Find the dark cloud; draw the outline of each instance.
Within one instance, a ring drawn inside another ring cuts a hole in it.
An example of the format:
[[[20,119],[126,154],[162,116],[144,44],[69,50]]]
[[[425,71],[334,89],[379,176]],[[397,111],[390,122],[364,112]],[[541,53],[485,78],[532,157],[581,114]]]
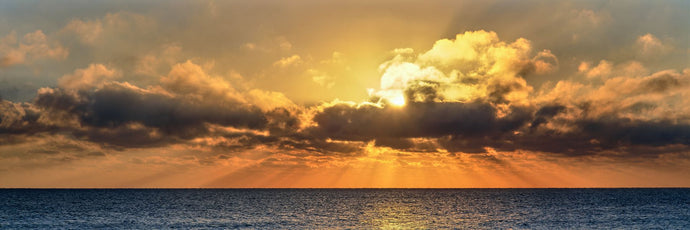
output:
[[[509,103],[509,101],[505,98],[510,92],[525,90],[525,86],[515,81],[507,81],[505,82],[495,82],[488,85],[488,92],[489,90],[488,98],[491,102],[498,103]]]
[[[164,146],[174,143],[200,144],[230,151],[241,151],[263,145],[275,146],[284,150],[297,149],[322,154],[351,154],[363,149],[370,140],[378,145],[406,151],[436,151],[437,147],[451,152],[482,153],[488,147],[501,151],[525,150],[554,153],[567,156],[590,155],[611,151],[627,154],[643,155],[685,150],[690,143],[690,125],[672,120],[638,120],[613,116],[587,117],[572,115],[578,109],[591,110],[593,105],[571,108],[557,103],[539,107],[515,106],[504,108],[490,102],[411,102],[401,107],[338,103],[320,108],[313,118],[315,125],[304,128],[299,117],[304,115],[301,109],[279,108],[265,112],[246,104],[231,102],[225,105],[210,104],[200,100],[146,90],[122,84],[111,84],[92,91],[70,91],[58,89],[43,89],[33,103],[15,103],[3,101],[0,132],[4,139],[43,132],[68,134],[73,137],[116,149]],[[74,127],[56,120],[51,123],[44,120],[61,113],[71,116],[80,126]],[[208,137],[215,141],[203,142],[188,142],[195,137]],[[645,107],[644,103],[632,107]],[[233,127],[229,131],[223,127]]]
[[[677,151],[687,151],[690,144],[690,124],[681,124],[666,120],[660,121],[642,121],[623,118],[603,117],[595,119],[584,119],[569,121],[547,118],[548,122],[560,123],[559,125],[568,126],[567,130],[545,129],[546,128],[536,129],[531,128],[531,132],[521,133],[514,135],[506,135],[500,140],[483,139],[482,142],[466,142],[456,141],[451,144],[477,150],[483,146],[490,147],[503,151],[525,150],[554,153],[568,156],[593,155],[609,152],[614,152],[625,156],[638,155],[659,154],[673,151],[665,151],[663,149]],[[537,116],[535,121],[544,120],[544,116]],[[548,107],[552,110],[557,107]]]
[[[38,120],[41,114],[40,110],[30,103],[14,103],[0,99],[0,143],[14,139],[16,140],[18,137],[13,135],[28,135],[48,131],[56,129],[48,125],[39,124]],[[10,137],[11,134],[15,137]]]
[[[355,153],[360,150],[365,146],[365,143],[357,142],[352,142],[330,141],[326,138],[322,137],[317,137],[311,136],[302,135],[298,136],[294,136],[290,138],[286,138],[280,141],[277,145],[279,148],[288,150],[293,149],[305,150],[312,153],[323,154],[351,154]]]
[[[536,112],[535,117],[530,126],[531,130],[536,128],[540,125],[546,122],[547,120],[548,119],[553,117],[559,113],[563,112],[566,109],[565,106],[559,105],[551,105],[547,106],[543,106]]]
[[[304,150],[313,154],[351,154],[359,152],[372,140],[377,145],[404,151],[433,152],[440,148],[451,152],[482,153],[491,148],[501,151],[527,150],[560,154],[566,156],[592,155],[613,152],[630,155],[660,154],[672,151],[685,151],[690,143],[690,125],[678,120],[664,118],[647,120],[622,116],[616,112],[598,113],[600,105],[593,101],[582,101],[570,104],[550,103],[540,106],[514,106],[504,96],[512,92],[524,90],[521,84],[492,84],[486,99],[469,102],[444,102],[438,90],[439,84],[432,81],[411,82],[405,93],[407,105],[399,107],[368,103],[358,104],[338,103],[313,107],[280,107],[266,111],[248,103],[231,98],[211,99],[185,94],[177,94],[154,88],[144,89],[124,83],[110,82],[91,90],[80,91],[55,88],[42,88],[32,103],[17,103],[1,101],[0,134],[3,143],[21,141],[23,137],[40,133],[63,134],[70,138],[98,144],[103,147],[121,150],[129,148],[158,147],[178,143],[207,146],[230,151],[241,151],[267,145],[286,150]],[[656,74],[638,81],[635,87],[639,93],[655,93],[664,92],[684,84],[679,74]],[[618,111],[633,114],[645,113],[658,107],[654,102],[637,101]],[[311,108],[316,111],[312,118],[306,114]]]
[[[404,90],[405,94],[406,101],[423,102],[432,102],[439,98],[438,89],[441,83],[437,82],[428,80],[416,80],[408,83],[408,87]]]
[[[481,103],[411,103],[402,108],[388,107],[379,107],[372,105],[353,106],[345,104],[340,104],[326,108],[321,112],[315,115],[314,120],[318,125],[312,132],[334,138],[348,140],[370,140],[379,137],[394,137],[399,138],[422,137],[436,137],[455,134],[470,135],[485,135],[498,128],[498,121],[496,117],[496,109],[489,104]]]
[[[497,108],[488,103],[479,102],[465,103],[411,103],[402,108],[388,107],[379,107],[371,105],[353,106],[345,104],[340,104],[325,108],[315,116],[314,121],[319,125],[309,131],[315,136],[322,136],[341,140],[360,141],[376,140],[377,145],[382,145],[400,149],[412,149],[418,147],[407,138],[438,138],[450,140],[440,144],[450,150],[459,151],[483,149],[484,146],[469,146],[484,139],[498,139],[505,135],[509,135],[531,121],[532,115],[528,108],[512,107],[506,115],[499,117]],[[446,145],[451,140],[463,140],[467,142],[466,148],[455,148],[458,146]]]
[[[642,155],[650,152],[661,153],[670,146],[676,146],[672,150],[686,149],[690,142],[690,125],[667,120],[655,121],[646,121],[612,117],[566,119],[558,115],[570,113],[566,106],[555,104],[534,109],[527,107],[512,107],[507,114],[499,117],[497,108],[488,103],[475,102],[473,103],[413,103],[403,108],[382,108],[374,106],[353,106],[345,104],[339,104],[326,108],[313,119],[319,125],[309,131],[314,135],[342,140],[357,141],[368,141],[375,140],[377,145],[410,151],[418,151],[423,150],[411,138],[429,138],[435,140],[439,146],[451,152],[480,153],[486,152],[487,147],[502,151],[525,150],[554,153],[568,156],[591,155],[599,154],[605,151],[611,151],[626,155]],[[566,129],[539,127],[550,122]],[[430,145],[426,149],[434,149]]]
[[[298,117],[299,115],[299,111],[287,109],[288,108],[276,108],[266,113],[265,115],[267,119],[267,129],[272,135],[276,135],[281,136],[294,134],[298,130],[301,123]]]
[[[36,105],[50,112],[63,112],[75,116],[81,125],[91,129],[78,133],[87,136],[91,139],[109,142],[119,145],[144,145],[148,142],[157,143],[165,139],[163,136],[171,135],[178,138],[189,139],[209,132],[204,124],[214,124],[239,128],[262,129],[266,127],[267,121],[263,113],[257,108],[230,101],[223,105],[214,104],[199,100],[143,90],[125,84],[113,83],[93,91],[82,91],[76,92],[57,89],[47,90],[37,96],[35,101]],[[145,127],[139,129],[137,125]]]
[[[602,146],[627,146],[632,145],[661,146],[675,144],[690,145],[690,125],[686,124],[679,124],[668,120],[656,121],[636,121],[631,119],[621,118],[603,118],[596,120],[584,120],[577,123],[580,129],[583,134],[590,136],[600,142]]]

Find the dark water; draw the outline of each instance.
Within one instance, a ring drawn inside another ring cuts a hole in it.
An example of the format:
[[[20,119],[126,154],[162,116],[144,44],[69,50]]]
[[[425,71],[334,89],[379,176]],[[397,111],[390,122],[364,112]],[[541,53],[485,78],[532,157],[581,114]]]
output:
[[[253,229],[376,228],[484,228],[543,229],[566,228],[588,229],[597,228],[633,228],[690,229],[690,189],[332,189],[182,189],[160,190],[156,189],[61,190],[0,189],[0,228],[72,228],[81,229],[104,228],[139,228],[148,229],[171,228],[249,228]]]

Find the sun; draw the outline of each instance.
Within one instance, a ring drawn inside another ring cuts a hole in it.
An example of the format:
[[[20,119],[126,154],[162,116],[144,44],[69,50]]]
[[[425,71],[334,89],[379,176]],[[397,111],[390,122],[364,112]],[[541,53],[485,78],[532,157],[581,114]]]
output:
[[[388,101],[394,106],[400,107],[404,106],[406,102],[405,101],[405,97],[404,99],[403,95],[396,95],[396,96],[389,98]]]

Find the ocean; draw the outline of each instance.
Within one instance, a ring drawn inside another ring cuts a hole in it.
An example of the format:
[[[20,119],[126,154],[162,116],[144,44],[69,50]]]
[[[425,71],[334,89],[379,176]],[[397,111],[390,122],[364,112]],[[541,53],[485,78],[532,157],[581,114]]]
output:
[[[434,229],[445,228],[480,229],[690,229],[690,189],[631,188],[627,189],[0,189],[0,229],[32,228],[59,228],[82,229],[106,228],[145,229],[178,228],[225,229],[231,228],[254,229]]]

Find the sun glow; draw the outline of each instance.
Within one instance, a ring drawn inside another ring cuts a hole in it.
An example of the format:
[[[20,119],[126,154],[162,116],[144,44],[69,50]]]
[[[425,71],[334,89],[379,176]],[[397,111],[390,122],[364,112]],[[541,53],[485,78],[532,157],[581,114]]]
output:
[[[395,106],[400,107],[404,106],[406,102],[405,101],[405,97],[404,99],[403,95],[396,95],[394,96],[389,98],[388,100],[391,104],[391,105]]]

